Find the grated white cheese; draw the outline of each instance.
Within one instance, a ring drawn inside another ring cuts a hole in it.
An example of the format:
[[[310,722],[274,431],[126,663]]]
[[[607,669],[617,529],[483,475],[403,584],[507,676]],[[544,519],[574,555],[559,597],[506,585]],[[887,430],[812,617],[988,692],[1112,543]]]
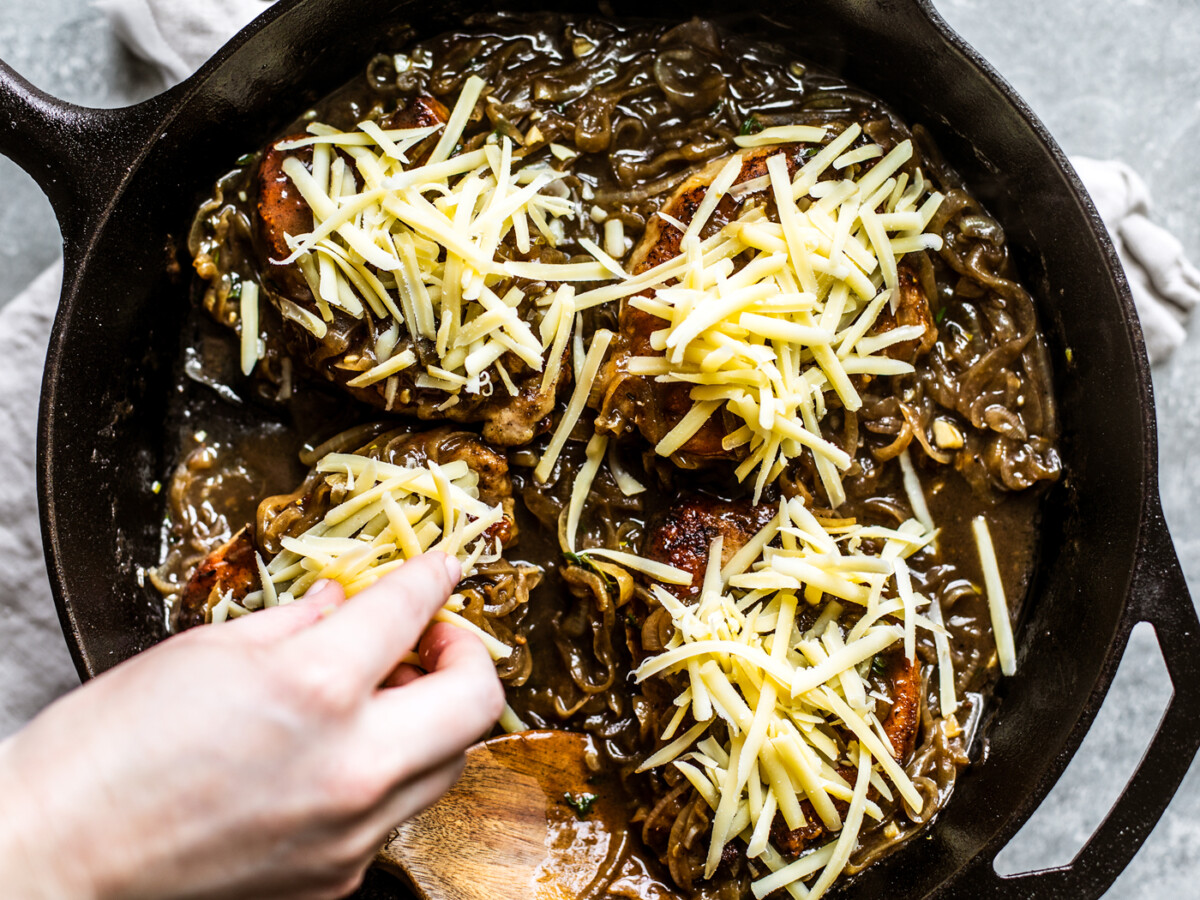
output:
[[[534,471],[536,480],[543,483],[548,479],[567,440],[583,412],[592,387],[613,336],[612,332],[602,329],[595,333],[576,381],[571,398],[553,434],[545,452]]]
[[[747,135],[740,135],[734,138],[734,142],[738,147],[747,148],[791,142],[802,142],[815,143],[823,141],[827,134],[827,129],[822,126],[793,125],[768,127],[756,133]]]
[[[719,202],[729,189],[740,173],[742,166],[742,157],[734,154],[718,173],[710,185],[683,235],[683,243],[700,236],[705,225]]]
[[[609,444],[608,462],[609,470],[619,489],[626,496],[634,496],[645,491],[646,487],[631,474],[621,461],[617,443],[613,442]]]
[[[939,682],[939,704],[941,715],[946,718],[954,716],[958,706],[949,640],[944,630],[944,622],[940,604],[936,597],[931,597],[928,613],[929,620],[940,630],[934,630],[934,637],[938,668]]]
[[[712,543],[698,599],[685,603],[660,584],[650,584],[650,594],[672,616],[673,634],[663,651],[644,660],[634,674],[637,681],[672,675],[678,711],[662,736],[664,744],[642,762],[641,771],[672,764],[713,809],[705,876],[711,877],[729,840],[745,840],[749,857],[763,861],[772,873],[753,883],[756,898],[782,889],[798,897],[821,896],[845,868],[867,815],[879,819],[883,812],[866,794],[871,785],[890,799],[893,789],[917,813],[923,799],[890,751],[865,680],[866,663],[919,627],[944,636],[944,628],[916,613],[917,601],[879,600],[885,586],[903,596],[904,559],[928,543],[929,531],[914,518],[895,530],[859,526],[852,520],[820,521],[796,498],[780,502],[779,514],[722,566],[722,537]],[[803,826],[805,799],[834,839],[795,862],[786,865],[769,840],[770,823],[778,811],[789,829]],[[611,552],[606,557],[661,581],[655,562]],[[802,632],[800,602],[826,604],[814,625]],[[831,587],[868,612],[843,624],[850,605],[827,599]],[[836,770],[848,758],[858,769],[852,786]],[[872,556],[858,549],[866,538],[874,539],[883,550]],[[834,801],[850,803],[843,818]],[[814,886],[805,889],[803,881],[816,875]],[[691,583],[685,571],[675,583]],[[884,614],[899,622],[879,622]]]
[[[899,456],[899,463],[902,471],[903,483],[914,517],[924,526],[926,531],[932,534],[935,530],[934,525],[919,478],[912,463],[907,447]],[[936,546],[936,537],[933,545]]]
[[[505,706],[498,723],[505,732],[511,734],[529,730],[529,727],[512,708],[507,702]]]
[[[569,501],[564,550],[575,553],[575,541],[581,514],[596,475],[604,458],[608,443],[608,436],[601,434],[594,434],[589,441],[586,451],[586,461],[576,474]]]
[[[680,255],[621,283],[578,295],[576,309],[619,298],[664,322],[649,344],[664,356],[630,357],[628,370],[663,382],[688,383],[693,406],[656,445],[658,455],[668,456],[687,449],[687,443],[719,414],[730,414],[742,424],[724,438],[725,449],[745,448],[736,475],[743,481],[756,472],[754,501],[793,458],[811,452],[831,507],[845,499],[840,474],[851,465],[850,455],[823,437],[819,426],[826,407],[824,391],[833,391],[844,409],[855,410],[862,405],[851,375],[896,375],[912,371],[910,364],[881,355],[887,347],[919,336],[917,325],[868,336],[885,304],[898,298],[897,249],[892,241],[919,237],[929,218],[898,206],[905,195],[895,191],[894,173],[912,156],[911,142],[904,142],[869,167],[864,164],[882,154],[876,145],[849,150],[861,131],[855,125],[829,142],[792,178],[783,151],[766,156],[767,175],[758,190],[771,190],[778,220],[769,219],[762,204],[749,203],[739,217],[701,243],[699,237],[711,214],[741,172],[743,157],[735,154],[720,169],[686,228],[662,214],[660,218],[684,231]],[[825,140],[825,128],[786,126],[739,139],[740,146],[757,147],[798,140]],[[844,160],[842,178],[817,180]],[[922,206],[935,211],[941,195],[931,194]]]
[[[310,233],[286,236],[291,253],[276,264],[297,264],[311,287],[319,315],[285,299],[280,310],[319,339],[325,337],[335,309],[355,318],[376,317],[381,335],[392,335],[377,345],[377,364],[354,378],[351,386],[386,391],[391,406],[399,382],[391,377],[415,365],[415,356],[392,353],[400,338],[434,340],[439,364],[408,375],[419,385],[449,392],[448,407],[462,394],[482,393],[485,384],[498,383],[515,393],[511,373],[515,364],[543,373],[542,391],[554,391],[562,372],[558,361],[546,361],[551,348],[565,349],[576,319],[557,315],[554,332],[537,341],[527,323],[543,296],[512,289],[502,298],[495,293],[518,279],[549,285],[551,293],[563,282],[607,281],[624,276],[620,266],[603,250],[589,263],[547,264],[537,260],[529,223],[539,230],[534,239],[554,244],[563,218],[579,218],[583,211],[561,184],[562,174],[546,163],[554,146],[531,162],[507,135],[477,149],[454,155],[486,85],[477,75],[467,78],[446,124],[412,129],[385,129],[368,120],[347,134],[320,123],[309,124],[310,137],[278,143],[279,150],[313,147],[311,171],[298,156],[285,156],[281,168],[314,214]],[[441,131],[436,146],[423,163],[406,155],[420,142]],[[500,244],[508,240],[534,259],[508,259]],[[243,346],[243,367],[252,348]]]
[[[984,583],[1001,672],[1008,677],[1016,673],[1015,646],[1010,617],[1000,572],[986,519],[981,515],[972,520],[972,525],[984,578]]]
[[[483,79],[476,75],[472,75],[465,81],[445,128],[429,158],[429,163],[434,164],[445,161],[452,155],[470,116],[473,111],[486,84]]]
[[[408,368],[416,363],[416,354],[410,349],[405,349],[400,353],[369,369],[347,382],[350,387],[366,387]]]
[[[265,565],[258,561],[264,607],[299,599],[318,579],[338,581],[348,597],[354,595],[427,550],[436,549],[456,557],[463,565],[463,578],[472,577],[480,560],[499,558],[498,541],[489,545],[484,532],[505,517],[501,506],[488,506],[479,499],[478,475],[460,460],[439,467],[434,461],[419,467],[400,466],[354,454],[329,453],[317,462],[316,471],[324,476],[336,501],[323,518],[298,536],[282,538],[283,549]],[[509,656],[512,649],[461,616],[463,597],[455,593],[435,618],[475,632],[495,660]],[[220,615],[229,615],[233,609],[228,603]]]
[[[242,373],[248,376],[262,355],[261,341],[259,335],[259,287],[253,282],[247,281],[241,283],[240,308],[240,360]]]
[[[603,548],[591,548],[582,552],[581,555],[595,556],[613,561],[627,568],[641,572],[659,581],[666,583],[683,585],[691,583],[691,574],[679,568],[639,557],[631,553]]]
[[[850,856],[856,847],[859,833],[862,825],[871,769],[871,755],[860,743],[857,747],[857,773],[853,794],[844,824],[836,841],[833,852],[816,883],[809,892],[809,900],[819,900],[842,872],[849,861]]]
[[[614,217],[605,221],[604,234],[604,247],[609,256],[616,260],[621,258],[625,255],[627,248],[623,220]]]

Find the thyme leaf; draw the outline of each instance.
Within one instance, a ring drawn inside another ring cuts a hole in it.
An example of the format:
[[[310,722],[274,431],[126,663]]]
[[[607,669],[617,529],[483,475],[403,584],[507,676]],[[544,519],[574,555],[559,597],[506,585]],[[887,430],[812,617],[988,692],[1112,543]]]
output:
[[[584,819],[591,811],[598,798],[598,795],[591,793],[572,794],[568,792],[563,795],[567,805],[573,809],[579,819]]]

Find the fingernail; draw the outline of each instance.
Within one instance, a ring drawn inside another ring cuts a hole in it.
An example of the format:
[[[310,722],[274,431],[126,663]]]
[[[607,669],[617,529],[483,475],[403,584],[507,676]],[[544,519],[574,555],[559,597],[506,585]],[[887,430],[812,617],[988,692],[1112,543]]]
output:
[[[330,579],[318,579],[311,584],[305,593],[314,596],[330,584]]]
[[[446,573],[452,585],[457,585],[461,578],[461,566],[458,560],[454,557],[443,553],[442,558]]]

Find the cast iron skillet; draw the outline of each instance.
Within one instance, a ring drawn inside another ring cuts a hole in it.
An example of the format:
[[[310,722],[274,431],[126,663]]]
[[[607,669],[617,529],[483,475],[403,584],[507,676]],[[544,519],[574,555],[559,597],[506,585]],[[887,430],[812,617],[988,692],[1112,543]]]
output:
[[[1058,147],[1019,97],[935,13],[928,0],[787,0],[775,5],[776,37],[891,103],[907,120],[929,126],[946,155],[1007,230],[1025,281],[1033,287],[1055,365],[1067,478],[1049,498],[1037,575],[1018,637],[1019,672],[1002,683],[990,726],[987,758],[967,771],[928,840],[917,840],[867,871],[848,890],[853,897],[1080,897],[1100,895],[1130,860],[1163,812],[1200,744],[1200,629],[1159,506],[1154,408],[1143,343],[1125,281],[1095,211]],[[406,23],[418,38],[438,33],[484,5],[466,0],[284,0],[239,35],[190,80],[139,107],[101,111],[72,107],[38,92],[0,63],[0,147],[38,180],[55,207],[65,240],[66,277],[45,370],[39,437],[39,472],[44,545],[61,621],[81,677],[92,677],[162,638],[164,625],[153,598],[136,584],[135,565],[156,560],[163,501],[146,487],[173,464],[163,422],[187,293],[165,273],[167,236],[182,234],[201,192],[242,152],[256,148],[312,101],[358,72],[386,29],[380,23]],[[1141,765],[1104,823],[1075,859],[1063,868],[1002,879],[991,861],[1049,791],[1080,743],[1101,703],[1135,623],[1153,623],[1176,691]],[[664,19],[737,14],[742,3],[668,0],[653,10]],[[514,0],[506,7],[597,13],[588,2]],[[645,12],[644,4],[613,0],[604,11],[617,16]]]

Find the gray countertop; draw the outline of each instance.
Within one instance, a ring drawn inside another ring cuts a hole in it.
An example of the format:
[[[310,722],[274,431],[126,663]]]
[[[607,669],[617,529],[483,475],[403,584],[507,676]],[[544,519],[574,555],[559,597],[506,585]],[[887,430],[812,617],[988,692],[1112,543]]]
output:
[[[1200,3],[1181,0],[936,0],[939,10],[1027,99],[1068,153],[1125,160],[1143,175],[1156,199],[1155,218],[1179,236],[1193,261],[1200,261],[1200,191],[1195,150],[1200,141]],[[1012,873],[1068,862],[1101,819],[1138,759],[1171,691],[1152,631],[1137,631],[1105,707],[1075,760],[1042,808],[1000,858],[999,868]],[[121,48],[97,11],[77,0],[0,1],[0,56],[41,88],[67,100],[97,106],[118,106],[152,95],[159,86],[155,75]],[[1200,454],[1187,452],[1200,444],[1200,332],[1198,327],[1172,359],[1153,370],[1160,439],[1161,477],[1165,511],[1194,598],[1200,598]],[[1107,896],[1115,899],[1200,896],[1200,773],[1194,764],[1177,797],[1139,854]],[[12,163],[0,157],[0,306],[9,300],[58,255],[58,232],[49,206],[32,181]]]

